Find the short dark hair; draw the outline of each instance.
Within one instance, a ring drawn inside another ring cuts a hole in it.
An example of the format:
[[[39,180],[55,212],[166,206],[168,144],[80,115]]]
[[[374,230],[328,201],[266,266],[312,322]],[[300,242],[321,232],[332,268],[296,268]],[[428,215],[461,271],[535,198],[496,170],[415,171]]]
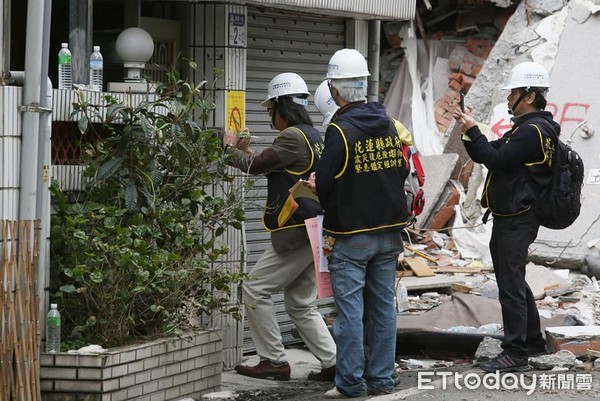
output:
[[[529,93],[533,92],[535,94],[534,103],[535,108],[539,110],[545,110],[547,103],[547,101],[545,97],[548,91],[548,88],[540,87],[532,87],[528,88],[520,88],[523,93]]]
[[[294,102],[291,96],[282,96],[277,99],[273,106],[279,115],[286,120],[290,126],[301,124],[313,125],[311,118],[307,111],[305,107],[301,105]]]

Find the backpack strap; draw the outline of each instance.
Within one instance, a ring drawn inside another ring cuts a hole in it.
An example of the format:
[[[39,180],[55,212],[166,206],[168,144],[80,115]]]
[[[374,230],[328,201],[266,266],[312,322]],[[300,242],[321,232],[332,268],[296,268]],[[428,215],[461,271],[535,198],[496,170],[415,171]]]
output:
[[[485,225],[487,222],[491,213],[491,211],[488,207],[485,212],[482,218],[482,223]]]

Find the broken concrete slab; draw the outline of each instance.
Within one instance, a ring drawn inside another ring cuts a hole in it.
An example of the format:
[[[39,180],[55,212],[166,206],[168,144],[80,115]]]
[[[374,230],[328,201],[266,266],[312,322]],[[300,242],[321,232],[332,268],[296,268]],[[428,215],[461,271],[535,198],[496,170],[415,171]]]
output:
[[[488,336],[484,337],[476,351],[474,358],[477,363],[482,362],[490,360],[498,355],[502,352],[502,340]]]
[[[439,368],[448,368],[453,366],[455,364],[451,361],[447,361],[432,359],[416,359],[411,358],[407,359],[400,359],[400,366],[408,370],[429,369],[429,370]]]
[[[442,195],[458,159],[458,155],[450,153],[432,156],[422,156],[421,160],[425,174],[425,184],[423,189],[425,196],[425,205],[421,214],[417,219],[416,228],[422,228],[428,220],[430,216],[436,209],[440,196]]]
[[[552,269],[531,263],[526,266],[526,280],[532,291],[535,299],[541,299],[545,297],[546,293],[549,289],[563,289],[568,288],[571,284],[570,280],[566,279],[555,273]]]
[[[528,0],[528,6],[532,12],[542,15],[546,16],[551,14],[560,10],[564,7],[564,0]]]
[[[571,351],[567,350],[560,350],[559,352],[552,354],[539,356],[539,357],[530,358],[529,362],[535,369],[542,370],[550,370],[556,368],[570,368],[578,364],[577,358]]]
[[[578,357],[586,355],[589,349],[600,351],[600,326],[568,326],[566,327],[546,327],[545,329],[548,348],[549,352],[555,353],[561,350],[568,350]]]
[[[417,277],[413,276],[407,277],[403,277],[402,280],[405,284],[408,291],[415,290],[425,290],[443,288],[451,288],[452,284],[457,283],[462,283],[462,284],[471,282],[474,278],[473,277],[457,276],[438,275],[430,277]]]

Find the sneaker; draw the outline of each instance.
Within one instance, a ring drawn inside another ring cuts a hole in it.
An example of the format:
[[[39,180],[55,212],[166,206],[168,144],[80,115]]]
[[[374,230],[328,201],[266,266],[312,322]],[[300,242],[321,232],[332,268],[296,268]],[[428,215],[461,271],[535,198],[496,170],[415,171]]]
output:
[[[537,357],[549,354],[545,346],[542,348],[528,349],[527,351],[528,357],[532,358],[533,357]]]
[[[489,372],[493,372],[497,371],[502,372],[516,372],[527,371],[531,369],[527,357],[523,358],[513,357],[503,352],[494,358],[488,361],[483,362],[479,365],[484,371]]]
[[[367,394],[371,396],[377,396],[390,394],[390,392],[382,390],[376,387],[372,386],[368,386],[367,389]]]
[[[315,381],[328,381],[333,382],[335,377],[336,371],[336,365],[333,365],[332,367],[320,369],[322,370],[318,372],[312,371],[311,371],[308,376],[308,380]]]
[[[334,387],[334,388],[325,392],[324,397],[327,399],[339,399],[350,398],[350,396],[348,396],[340,392],[337,388],[338,387]]]
[[[394,384],[395,387],[399,386],[401,381],[400,376],[401,375],[397,372],[399,371],[394,371],[391,376],[392,380],[393,380]]]

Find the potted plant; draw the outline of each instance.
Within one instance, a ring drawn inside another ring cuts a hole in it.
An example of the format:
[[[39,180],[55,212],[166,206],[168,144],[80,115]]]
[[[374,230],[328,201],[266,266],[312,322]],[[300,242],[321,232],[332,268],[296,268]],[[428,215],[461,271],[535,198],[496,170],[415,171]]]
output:
[[[90,395],[104,390],[122,393],[125,400],[143,390],[141,385],[130,391],[115,387],[115,372],[130,370],[139,373],[158,368],[153,361],[137,360],[136,356],[156,357],[161,350],[171,349],[172,355],[166,358],[168,366],[190,353],[188,348],[197,346],[192,330],[207,329],[194,324],[198,317],[221,313],[232,315],[239,319],[241,307],[231,290],[245,277],[245,273],[223,262],[231,247],[221,238],[225,232],[240,229],[244,218],[242,188],[227,166],[219,135],[204,126],[215,106],[209,99],[210,90],[205,81],[195,86],[180,78],[179,73],[171,72],[165,83],[157,84],[156,94],[140,104],[128,105],[110,96],[104,96],[101,104],[90,104],[82,91],[72,109],[82,135],[81,147],[82,161],[86,165],[84,190],[75,194],[65,193],[54,184],[52,190],[54,212],[51,231],[51,299],[60,305],[63,321],[63,348],[76,349],[87,344],[98,344],[106,348],[170,337],[170,342],[144,343],[143,351],[130,352],[134,366],[110,368],[106,376],[109,383],[94,388]],[[86,363],[101,366],[100,373],[86,373],[96,376],[106,372],[109,361],[94,362],[90,359]],[[218,329],[216,335],[201,333],[211,343],[220,337]],[[44,357],[56,367],[61,355]],[[190,371],[202,371],[195,361]],[[220,369],[220,361],[213,357],[211,362]],[[216,344],[207,348],[215,352],[221,348]],[[186,376],[176,379],[183,382],[191,379]],[[202,358],[196,349],[193,358]],[[117,360],[109,353],[103,356]]]

